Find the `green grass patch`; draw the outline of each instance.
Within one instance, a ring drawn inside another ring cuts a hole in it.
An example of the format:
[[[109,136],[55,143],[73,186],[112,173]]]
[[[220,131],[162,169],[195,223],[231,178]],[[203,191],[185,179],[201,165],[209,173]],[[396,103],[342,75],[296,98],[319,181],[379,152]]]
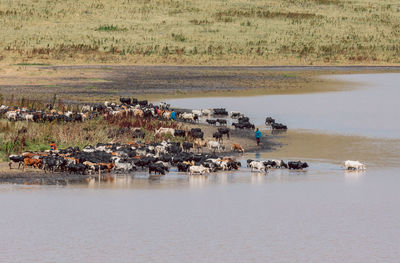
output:
[[[100,25],[99,27],[95,29],[95,31],[110,32],[124,32],[128,30],[127,28],[123,27],[119,27],[115,25]]]

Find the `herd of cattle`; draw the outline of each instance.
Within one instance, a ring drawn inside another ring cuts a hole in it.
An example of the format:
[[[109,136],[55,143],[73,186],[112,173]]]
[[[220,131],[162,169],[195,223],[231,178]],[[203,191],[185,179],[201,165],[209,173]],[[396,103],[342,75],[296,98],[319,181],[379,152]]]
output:
[[[218,156],[214,153],[209,154],[188,152],[179,143],[162,141],[161,143],[143,144],[132,143],[124,144],[117,143],[111,144],[99,144],[95,146],[87,146],[81,150],[77,147],[39,153],[35,152],[26,152],[20,155],[13,155],[9,156],[9,166],[11,170],[13,164],[18,164],[18,168],[23,167],[23,169],[30,167],[41,169],[45,172],[63,172],[79,174],[110,173],[130,173],[137,170],[147,170],[150,175],[155,175],[159,176],[164,175],[169,172],[171,167],[176,167],[178,172],[186,172],[190,174],[203,174],[220,171],[237,170],[241,167],[241,163],[231,158]],[[288,162],[288,164],[281,160],[275,160],[263,162],[259,161],[248,160],[247,162],[252,171],[267,172],[267,168],[278,168],[301,169],[309,167],[306,163],[298,162]]]
[[[226,148],[222,143],[223,137],[230,138],[230,130],[227,126],[227,117],[238,121],[231,124],[237,129],[255,129],[254,124],[240,112],[228,112],[222,108],[185,111],[172,110],[167,103],[162,102],[157,105],[150,104],[145,100],[141,101],[129,98],[120,98],[120,103],[109,103],[86,105],[82,107],[80,112],[73,111],[61,112],[53,109],[52,105],[48,105],[45,110],[37,111],[37,110],[0,105],[0,115],[4,115],[9,121],[20,121],[49,122],[54,121],[63,122],[82,121],[95,118],[100,115],[117,117],[123,114],[130,114],[135,117],[147,118],[152,117],[167,119],[174,119],[186,122],[197,122],[202,117],[206,123],[219,126],[213,136],[214,140],[210,141],[204,140],[204,132],[199,128],[193,128],[189,131],[167,128],[160,128],[155,131],[155,136],[168,133],[175,137],[192,137],[192,142],[186,141],[182,143],[168,142],[145,144],[132,143],[124,144],[99,144],[94,147],[88,146],[82,149],[74,148],[39,153],[27,152],[20,155],[9,155],[9,165],[11,170],[13,163],[17,163],[19,168],[32,167],[42,169],[46,172],[66,172],[80,174],[105,173],[129,173],[133,171],[147,169],[150,174],[165,175],[171,167],[176,167],[178,171],[193,174],[202,174],[224,170],[238,170],[242,163],[230,158],[217,156],[215,152],[220,152]],[[299,161],[291,161],[287,163],[281,160],[271,160],[265,161],[247,160],[247,165],[253,171],[266,172],[271,168],[279,169],[284,168],[300,170],[307,168],[309,164]],[[267,117],[265,123],[274,130],[286,130],[287,126],[276,122],[272,117]],[[346,169],[365,169],[365,165],[357,161],[346,161],[345,165]],[[232,144],[231,150],[244,153],[244,149],[238,144]],[[204,147],[208,147],[210,153],[199,153]],[[196,149],[196,153],[190,151]]]
[[[146,100],[138,100],[134,98],[120,98],[120,103],[115,103],[107,102],[81,106],[80,111],[61,111],[54,109],[52,104],[46,105],[46,109],[39,110],[2,105],[0,107],[0,116],[4,116],[10,121],[55,122],[81,122],[86,120],[93,119],[100,115],[111,116],[117,117],[123,114],[130,114],[136,117],[166,119],[175,119],[180,121],[193,123],[198,122],[201,117],[205,118],[206,123],[213,125],[227,126],[228,122],[226,118],[229,117],[233,120],[237,118],[237,122],[232,122],[232,126],[236,129],[249,129],[254,130],[255,126],[250,120],[241,113],[236,111],[228,113],[225,108],[220,108],[196,110],[190,112],[170,109],[170,105],[164,102],[162,102],[157,105],[150,103]],[[276,122],[271,117],[267,117],[266,124],[274,130],[286,130],[287,126]]]
[[[80,174],[109,172],[120,173],[129,173],[138,170],[148,170],[149,174],[165,175],[171,167],[176,167],[178,171],[193,174],[201,174],[213,172],[220,170],[237,170],[241,164],[232,158],[220,157],[215,154],[193,153],[184,151],[180,144],[163,141],[160,143],[154,143],[146,145],[133,143],[129,144],[99,144],[95,146],[87,146],[81,150],[78,148],[72,148],[41,153],[37,153],[27,152],[20,155],[11,155],[9,165],[11,170],[13,162],[17,164],[19,169],[22,165],[24,169],[30,166],[35,168],[42,169],[46,172],[66,172]]]

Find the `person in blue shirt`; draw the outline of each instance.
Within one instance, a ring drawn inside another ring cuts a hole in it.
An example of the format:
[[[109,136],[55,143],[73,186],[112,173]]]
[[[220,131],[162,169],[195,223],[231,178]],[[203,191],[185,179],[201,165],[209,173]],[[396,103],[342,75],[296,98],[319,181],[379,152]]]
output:
[[[259,146],[261,137],[262,137],[262,135],[261,131],[259,131],[258,127],[255,134],[256,138],[257,144],[257,146]]]
[[[173,120],[175,120],[176,114],[173,110],[170,115],[170,118]]]

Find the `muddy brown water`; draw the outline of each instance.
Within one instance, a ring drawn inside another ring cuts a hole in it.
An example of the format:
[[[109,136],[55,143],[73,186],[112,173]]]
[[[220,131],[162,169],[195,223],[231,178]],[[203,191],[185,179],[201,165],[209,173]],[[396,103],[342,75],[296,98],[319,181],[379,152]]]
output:
[[[282,147],[273,152],[262,152],[246,154],[241,160],[244,165],[247,158],[271,158],[300,159],[309,161],[311,167],[305,171],[271,170],[268,174],[252,173],[245,167],[236,172],[227,172],[202,176],[191,176],[173,171],[159,180],[149,180],[146,173],[118,177],[112,181],[99,183],[93,180],[86,184],[62,186],[42,186],[0,185],[0,262],[322,262],[397,262],[400,257],[400,213],[398,209],[400,198],[398,189],[400,184],[398,136],[391,136],[399,128],[395,125],[389,125],[379,132],[369,128],[371,123],[355,123],[356,127],[367,130],[360,136],[355,128],[345,135],[339,132],[346,127],[346,122],[319,126],[328,132],[295,129],[278,138],[282,143]],[[368,169],[363,172],[345,172],[341,166],[343,160],[353,158],[365,161]],[[332,94],[324,93],[328,96],[324,105],[332,110],[324,110],[326,118],[334,121],[337,111],[333,109],[329,97],[339,93]],[[287,115],[275,116],[295,128],[295,119],[286,108]],[[378,87],[360,87],[342,95],[349,96]],[[312,103],[313,99],[304,95],[296,95],[304,104]],[[305,123],[319,122],[318,113],[310,112],[312,120]],[[224,101],[213,104],[207,101],[209,107],[224,107]],[[260,112],[269,105],[264,103],[254,108]],[[191,108],[202,107],[196,100],[190,103]],[[236,110],[246,111],[242,104],[234,104]],[[378,91],[371,99],[375,101],[380,100]],[[298,108],[292,107],[293,116],[297,116]],[[396,94],[392,94],[389,104],[395,99]],[[379,79],[387,75],[372,75]],[[250,110],[247,115],[258,116]],[[380,114],[385,116],[382,105]],[[361,116],[354,115],[353,121]]]

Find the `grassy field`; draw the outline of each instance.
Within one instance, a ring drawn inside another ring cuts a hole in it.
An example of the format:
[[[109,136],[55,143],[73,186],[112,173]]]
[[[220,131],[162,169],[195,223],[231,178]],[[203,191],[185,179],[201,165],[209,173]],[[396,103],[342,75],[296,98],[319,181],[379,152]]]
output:
[[[262,1],[248,0],[208,0],[203,1],[185,0],[118,0],[114,1],[98,0],[91,1],[79,0],[64,1],[48,0],[0,0],[0,63],[5,64],[36,65],[41,64],[93,64],[104,63],[171,64],[256,65],[297,64],[301,65],[322,64],[400,64],[400,4],[398,0],[266,0]]]

